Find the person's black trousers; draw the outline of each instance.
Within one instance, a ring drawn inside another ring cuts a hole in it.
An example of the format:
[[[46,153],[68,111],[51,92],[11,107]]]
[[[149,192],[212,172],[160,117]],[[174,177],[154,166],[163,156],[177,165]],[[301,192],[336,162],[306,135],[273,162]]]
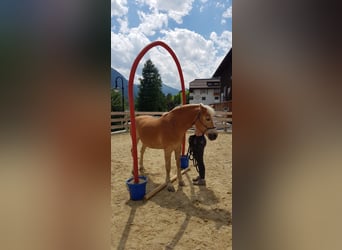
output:
[[[196,161],[198,165],[198,167],[199,175],[201,179],[205,179],[205,165],[203,159],[204,149],[206,145],[206,140],[204,135],[200,136],[192,135],[189,139],[189,143],[191,147],[193,152],[193,156]]]

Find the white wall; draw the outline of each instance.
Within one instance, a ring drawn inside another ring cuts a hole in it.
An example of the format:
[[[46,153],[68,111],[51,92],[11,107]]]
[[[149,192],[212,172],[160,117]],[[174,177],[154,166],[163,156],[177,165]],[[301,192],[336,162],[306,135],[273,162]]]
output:
[[[215,100],[214,91],[214,89],[203,89],[205,91],[201,91],[202,89],[193,89],[193,92],[189,94],[191,95],[189,96],[193,96],[193,99],[188,102],[191,104],[202,103],[207,105],[210,104],[215,103],[219,103],[220,101],[220,96],[218,95],[215,96],[219,99]],[[202,100],[202,97],[205,97],[205,100]],[[206,93],[203,93],[204,92]]]

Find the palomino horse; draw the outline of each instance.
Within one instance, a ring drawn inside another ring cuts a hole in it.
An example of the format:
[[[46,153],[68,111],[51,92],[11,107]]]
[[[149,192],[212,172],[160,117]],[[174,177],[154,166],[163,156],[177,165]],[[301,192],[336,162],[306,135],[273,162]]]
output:
[[[164,152],[166,175],[167,190],[174,192],[175,190],[170,180],[171,159],[171,155],[174,150],[175,154],[175,158],[177,167],[177,176],[180,186],[184,186],[184,182],[181,174],[180,163],[181,147],[185,132],[194,125],[195,125],[198,130],[203,132],[211,140],[215,140],[217,137],[217,132],[213,122],[213,116],[215,112],[211,107],[201,104],[189,104],[174,108],[173,110],[164,114],[159,118],[144,115],[136,117],[136,127],[137,145],[140,139],[142,143],[139,164],[140,171],[144,171],[143,161],[143,157],[146,147],[157,149],[164,149]]]

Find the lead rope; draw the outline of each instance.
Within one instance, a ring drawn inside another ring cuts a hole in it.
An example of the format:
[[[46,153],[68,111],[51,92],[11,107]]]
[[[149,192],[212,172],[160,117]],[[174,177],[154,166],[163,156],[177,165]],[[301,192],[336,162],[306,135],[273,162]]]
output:
[[[193,144],[194,137],[191,137],[190,135],[189,140],[189,144],[187,153],[187,157],[193,162],[193,164],[195,167],[198,173],[199,173],[198,163],[196,159],[197,158],[195,154],[194,156],[193,146],[194,148],[194,142]]]

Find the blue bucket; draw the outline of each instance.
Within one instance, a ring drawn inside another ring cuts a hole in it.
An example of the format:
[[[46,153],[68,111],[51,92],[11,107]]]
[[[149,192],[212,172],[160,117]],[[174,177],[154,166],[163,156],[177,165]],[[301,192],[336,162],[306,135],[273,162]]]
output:
[[[129,178],[126,182],[126,184],[130,193],[130,196],[131,200],[142,200],[144,197],[146,193],[147,176],[139,176],[139,183],[134,183],[134,177]]]
[[[188,155],[182,155],[181,158],[181,167],[182,169],[186,169],[187,168],[189,164],[189,160],[187,156]]]

